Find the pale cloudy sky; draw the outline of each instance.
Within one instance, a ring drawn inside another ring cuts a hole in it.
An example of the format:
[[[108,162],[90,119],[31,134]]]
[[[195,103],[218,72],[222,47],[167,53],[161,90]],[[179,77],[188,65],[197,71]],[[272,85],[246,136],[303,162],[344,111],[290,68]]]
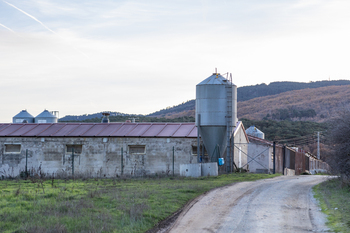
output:
[[[195,98],[195,85],[212,74],[217,67],[220,73],[233,73],[233,82],[238,86],[252,85],[277,81],[299,81],[304,82],[326,80],[350,79],[350,1],[346,0],[196,0],[189,1],[179,0],[170,1],[160,0],[116,0],[112,1],[88,0],[84,1],[68,0],[53,1],[47,0],[0,0],[0,95],[1,101],[0,122],[11,122],[12,117],[25,108],[35,117],[45,109],[60,111],[60,117],[67,115],[78,115],[103,111],[117,111],[126,113],[147,114]]]

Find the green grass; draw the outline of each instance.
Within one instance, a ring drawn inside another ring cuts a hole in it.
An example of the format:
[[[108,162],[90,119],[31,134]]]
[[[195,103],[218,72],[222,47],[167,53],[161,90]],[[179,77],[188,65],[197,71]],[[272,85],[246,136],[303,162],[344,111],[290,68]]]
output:
[[[319,202],[321,206],[322,210],[327,216],[328,219],[327,224],[334,232],[350,232],[350,187],[342,187],[341,179],[331,179],[318,185],[313,187],[315,197]]]
[[[130,232],[144,232],[182,207],[190,200],[205,192],[214,188],[241,181],[250,181],[278,176],[278,174],[273,175],[241,173],[237,174],[222,175],[217,177],[203,177],[196,179],[175,177],[132,179],[111,179],[45,180],[0,180],[0,232]]]

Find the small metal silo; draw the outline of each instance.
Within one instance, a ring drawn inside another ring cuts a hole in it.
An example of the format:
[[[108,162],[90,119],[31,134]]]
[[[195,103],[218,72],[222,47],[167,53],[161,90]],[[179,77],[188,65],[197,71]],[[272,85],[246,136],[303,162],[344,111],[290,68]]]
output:
[[[222,157],[227,147],[227,143],[232,135],[233,129],[237,121],[237,86],[227,79],[215,72],[214,74],[198,84],[196,87],[196,125],[212,162],[217,162],[217,157]],[[226,160],[230,160],[229,156],[227,156]],[[231,162],[227,161],[229,166]]]
[[[13,117],[13,123],[34,123],[34,116],[33,116],[26,111],[28,110],[22,110],[22,111]]]
[[[247,134],[249,135],[263,139],[265,139],[265,134],[263,132],[258,129],[253,125],[254,126],[250,126],[246,131]]]
[[[58,117],[54,115],[50,112],[47,110],[45,110],[37,116],[35,118],[35,123],[57,123],[58,121]]]

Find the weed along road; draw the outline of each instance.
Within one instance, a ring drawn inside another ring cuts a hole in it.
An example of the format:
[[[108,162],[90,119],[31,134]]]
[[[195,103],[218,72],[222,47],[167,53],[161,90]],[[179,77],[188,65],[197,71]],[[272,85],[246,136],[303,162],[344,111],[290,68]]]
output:
[[[277,233],[284,232],[323,232],[328,229],[325,225],[326,216],[321,213],[312,195],[311,187],[327,179],[327,176],[315,176],[307,175],[305,176],[282,176],[271,179],[261,180],[253,182],[245,182],[233,184],[225,187],[216,189],[196,199],[186,207],[172,226],[170,232],[175,233],[192,232],[250,232],[254,233],[261,232],[273,232]]]

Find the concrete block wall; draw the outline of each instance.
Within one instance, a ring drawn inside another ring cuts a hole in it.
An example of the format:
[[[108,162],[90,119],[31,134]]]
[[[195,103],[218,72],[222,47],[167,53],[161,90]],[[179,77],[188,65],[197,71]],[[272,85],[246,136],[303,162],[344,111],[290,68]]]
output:
[[[74,174],[85,174],[91,176],[98,176],[113,177],[122,175],[136,176],[158,174],[172,174],[172,168],[173,146],[175,154],[174,170],[175,174],[180,174],[180,164],[189,163],[197,163],[196,155],[192,155],[192,146],[196,146],[197,142],[195,138],[128,138],[124,137],[120,138],[114,137],[103,138],[95,137],[84,138],[80,137],[48,137],[44,138],[34,137],[4,137],[0,139],[0,176],[17,176],[20,172],[25,170],[25,154],[28,149],[28,169],[36,171],[40,170],[44,173],[51,174],[56,174],[60,173],[71,174],[72,170],[72,154],[66,151],[66,145],[82,145],[82,150],[81,154],[75,154],[74,159]],[[5,144],[21,144],[21,151],[18,153],[7,153],[5,150]],[[133,154],[128,150],[131,145],[144,145],[145,149],[144,153]],[[122,156],[124,168],[122,168]],[[123,148],[123,157],[122,155],[121,148]]]

